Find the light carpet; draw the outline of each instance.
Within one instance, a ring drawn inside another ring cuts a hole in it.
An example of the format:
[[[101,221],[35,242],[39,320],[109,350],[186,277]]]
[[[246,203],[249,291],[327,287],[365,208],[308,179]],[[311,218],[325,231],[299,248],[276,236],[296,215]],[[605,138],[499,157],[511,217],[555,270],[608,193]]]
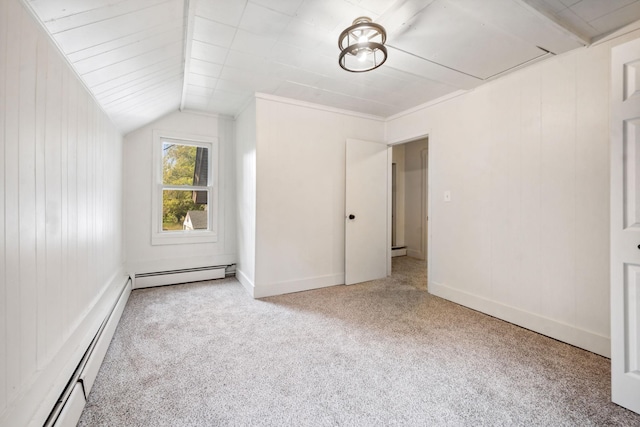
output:
[[[394,258],[394,273],[390,278],[351,286],[340,286],[256,300],[252,299],[234,278],[141,290],[132,293],[80,420],[80,426],[257,426],[510,425],[572,426],[605,425],[640,426],[640,416],[610,402],[610,360],[427,294],[426,273],[420,262],[407,257]]]

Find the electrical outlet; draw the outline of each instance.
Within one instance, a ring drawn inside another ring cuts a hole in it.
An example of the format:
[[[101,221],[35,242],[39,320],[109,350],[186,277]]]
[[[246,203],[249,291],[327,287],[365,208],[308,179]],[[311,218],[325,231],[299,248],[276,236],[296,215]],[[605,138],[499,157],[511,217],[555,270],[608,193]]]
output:
[[[444,192],[444,201],[446,202],[450,202],[451,200],[451,191],[447,190],[445,191]]]

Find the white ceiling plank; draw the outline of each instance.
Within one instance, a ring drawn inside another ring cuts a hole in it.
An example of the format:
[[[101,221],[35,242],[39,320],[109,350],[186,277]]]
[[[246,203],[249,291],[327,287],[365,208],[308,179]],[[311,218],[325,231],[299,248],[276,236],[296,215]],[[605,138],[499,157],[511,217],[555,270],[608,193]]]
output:
[[[276,38],[288,24],[292,17],[268,8],[249,2],[246,7],[238,28],[252,33],[271,38]]]
[[[297,10],[302,2],[302,0],[282,0],[278,1],[268,0],[250,0],[251,2],[274,11],[287,15],[291,16],[295,16]]]
[[[230,47],[236,32],[236,28],[228,25],[216,22],[200,16],[195,16],[194,21],[193,39],[226,48]]]
[[[238,112],[249,100],[250,96],[237,96],[232,94],[228,94],[222,91],[217,91],[208,103],[205,111],[218,114],[229,115],[231,116]]]
[[[144,41],[144,40],[158,36],[160,34],[171,31],[183,32],[183,26],[180,21],[176,21],[170,24],[163,23],[159,25],[140,31],[103,43],[86,48],[66,55],[71,62],[75,63],[94,56],[102,54]]]
[[[485,79],[493,75],[544,54],[540,49],[533,45],[476,19],[474,15],[461,10],[451,4],[438,1],[429,6],[428,13],[420,15],[412,20],[408,29],[401,34],[396,34],[391,45],[412,53],[420,57],[479,78]],[[465,52],[464,56],[459,54]]]
[[[188,75],[187,80],[190,83],[187,85],[201,86],[199,87],[214,89],[216,86],[219,79],[211,77],[190,72]]]
[[[257,34],[246,31],[242,29],[238,29],[234,40],[231,46],[231,49],[238,52],[255,55],[261,57],[265,57],[269,56],[272,47],[275,45],[277,38]]]
[[[92,24],[57,33],[54,37],[66,54],[70,53],[113,40],[165,23],[169,24],[178,17],[183,18],[182,1],[169,1],[156,6]]]
[[[557,14],[556,17],[560,19],[564,26],[572,31],[573,33],[582,35],[583,38],[591,43],[591,40],[598,34],[598,30],[588,23],[576,15],[570,8],[567,8]]]
[[[200,16],[212,20],[235,27],[238,25],[243,14],[245,8],[247,4],[246,0],[207,0],[203,1],[198,1],[195,6],[196,8],[195,12],[196,16]]]
[[[220,76],[220,80],[228,81],[245,87],[252,92],[265,92],[270,93],[276,90],[282,80],[279,76],[268,75],[258,71],[253,71],[245,70],[229,67],[225,67]]]
[[[297,18],[302,20],[321,29],[333,31],[339,28],[341,30],[350,25],[355,18],[365,15],[367,11],[362,8],[342,0],[324,0],[320,1],[312,0],[305,0],[299,7],[296,14]],[[375,20],[377,16],[370,16]]]
[[[41,20],[44,22],[61,18],[68,16],[106,7],[120,3],[127,0],[60,0],[56,1],[46,0],[29,0],[30,4],[36,12]]]
[[[188,85],[186,90],[187,96],[187,98],[192,96],[196,96],[209,98],[213,95],[214,91],[214,88],[205,87],[192,85]]]
[[[125,93],[120,93],[118,97],[115,96],[108,100],[100,101],[104,103],[105,107],[110,109],[122,105],[130,105],[132,100],[142,97],[154,89],[178,82],[182,84],[182,72],[160,78],[152,79],[148,80],[143,84],[138,85]]]
[[[255,91],[248,87],[243,84],[228,80],[219,79],[216,87],[216,91],[222,91],[234,94],[240,97],[244,97],[252,95]]]
[[[82,75],[82,77],[89,87],[99,85],[113,79],[133,73],[151,64],[159,62],[166,58],[173,57],[181,55],[183,47],[181,42],[175,42],[144,54],[140,56],[109,65]]]
[[[371,12],[373,16],[378,16],[382,15],[391,8],[398,4],[398,0],[352,0],[350,2]]]
[[[127,90],[127,88],[153,76],[154,74],[169,70],[175,67],[182,68],[181,59],[181,55],[176,55],[145,66],[136,71],[126,75],[114,78],[103,83],[98,84],[90,88],[97,97],[112,90]]]
[[[219,77],[222,69],[222,65],[209,62],[198,59],[192,58],[189,67],[189,71],[193,73],[215,78]]]
[[[591,42],[592,35],[581,30],[580,26],[576,26],[564,19],[562,15],[571,9],[565,8],[559,11],[553,8],[550,8],[546,1],[538,0],[517,0],[521,6],[530,10],[531,12],[540,16],[542,22],[547,18],[549,25],[554,26],[556,30],[563,32],[572,39],[585,46],[590,44]]]
[[[127,0],[112,4],[102,7],[46,21],[44,21],[49,31],[53,34],[79,27],[86,26],[146,9],[167,2],[172,2],[175,0]]]
[[[174,27],[169,31],[160,33],[156,35],[116,49],[78,61],[74,62],[74,66],[80,75],[102,68],[107,64],[113,64],[139,57],[150,51],[155,51],[169,45],[182,42],[182,30],[178,27]]]
[[[241,52],[230,50],[228,55],[226,59],[225,65],[234,68],[238,68],[246,70],[263,70],[266,65],[266,58],[257,55],[253,55]]]
[[[113,117],[117,118],[130,115],[137,110],[141,110],[157,103],[159,99],[171,99],[171,104],[174,105],[174,110],[178,109],[179,96],[182,88],[182,82],[176,82],[173,84],[165,85],[146,92],[143,96],[138,97],[134,102],[129,103],[126,107],[120,106],[117,108],[107,109]]]
[[[96,95],[96,97],[103,106],[115,100],[121,98],[127,94],[138,90],[138,88],[143,88],[158,82],[160,81],[164,81],[170,78],[178,78],[182,79],[183,68],[178,65],[168,69],[162,69],[156,72],[138,79],[128,81],[127,83]]]
[[[621,28],[636,21],[638,16],[640,15],[640,2],[634,2],[634,3],[617,10],[611,13],[591,21],[590,24],[601,34],[608,33]]]
[[[483,83],[481,79],[448,69],[438,64],[426,61],[408,53],[395,49],[389,49],[389,55],[387,60],[384,64],[385,68],[392,68],[410,74],[426,78],[447,84],[453,87],[464,89],[471,89]]]
[[[535,12],[529,7],[523,7],[522,3],[511,0],[490,0],[493,7],[487,7],[487,2],[480,3],[475,0],[449,0],[450,3],[483,24],[492,26],[507,34],[520,39],[533,46],[540,46],[556,54],[568,51],[584,45],[573,39],[564,37],[565,29],[559,29],[557,25],[547,17]]]
[[[193,39],[191,49],[191,57],[197,59],[209,62],[220,64],[224,64],[228,51],[228,49],[217,46],[199,41]]]
[[[573,12],[586,22],[590,22],[609,14],[635,2],[635,0],[609,0],[605,1],[599,0],[583,0],[570,7]]]

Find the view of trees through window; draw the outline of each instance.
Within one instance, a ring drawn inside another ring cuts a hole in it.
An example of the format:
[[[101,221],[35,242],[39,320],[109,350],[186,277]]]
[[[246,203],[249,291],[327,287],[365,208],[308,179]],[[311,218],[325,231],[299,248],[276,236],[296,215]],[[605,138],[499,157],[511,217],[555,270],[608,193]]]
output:
[[[207,229],[207,184],[208,148],[163,141],[163,175],[163,209],[162,218],[164,231],[177,230],[186,230]]]

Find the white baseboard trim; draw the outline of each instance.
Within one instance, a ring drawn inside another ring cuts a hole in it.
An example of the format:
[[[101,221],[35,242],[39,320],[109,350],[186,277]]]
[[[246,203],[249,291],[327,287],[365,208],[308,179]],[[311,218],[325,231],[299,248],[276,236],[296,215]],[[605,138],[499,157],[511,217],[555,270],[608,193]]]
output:
[[[83,315],[78,317],[69,336],[53,359],[31,379],[30,384],[26,385],[24,393],[15,401],[9,404],[4,413],[0,415],[0,426],[42,426],[65,388],[105,318],[117,300],[128,277],[124,273],[121,269],[112,275],[105,283],[101,292],[87,308]]]
[[[610,359],[610,338],[533,313],[472,294],[435,282],[429,282],[429,292],[434,295],[495,317],[541,334],[606,357]]]
[[[254,284],[242,270],[236,267],[236,279],[240,282],[251,297],[254,297],[254,291],[255,287]]]
[[[302,279],[254,286],[253,298],[259,298],[284,294],[328,287],[337,285],[341,285],[345,283],[344,274],[336,274],[332,275],[328,275]]]

